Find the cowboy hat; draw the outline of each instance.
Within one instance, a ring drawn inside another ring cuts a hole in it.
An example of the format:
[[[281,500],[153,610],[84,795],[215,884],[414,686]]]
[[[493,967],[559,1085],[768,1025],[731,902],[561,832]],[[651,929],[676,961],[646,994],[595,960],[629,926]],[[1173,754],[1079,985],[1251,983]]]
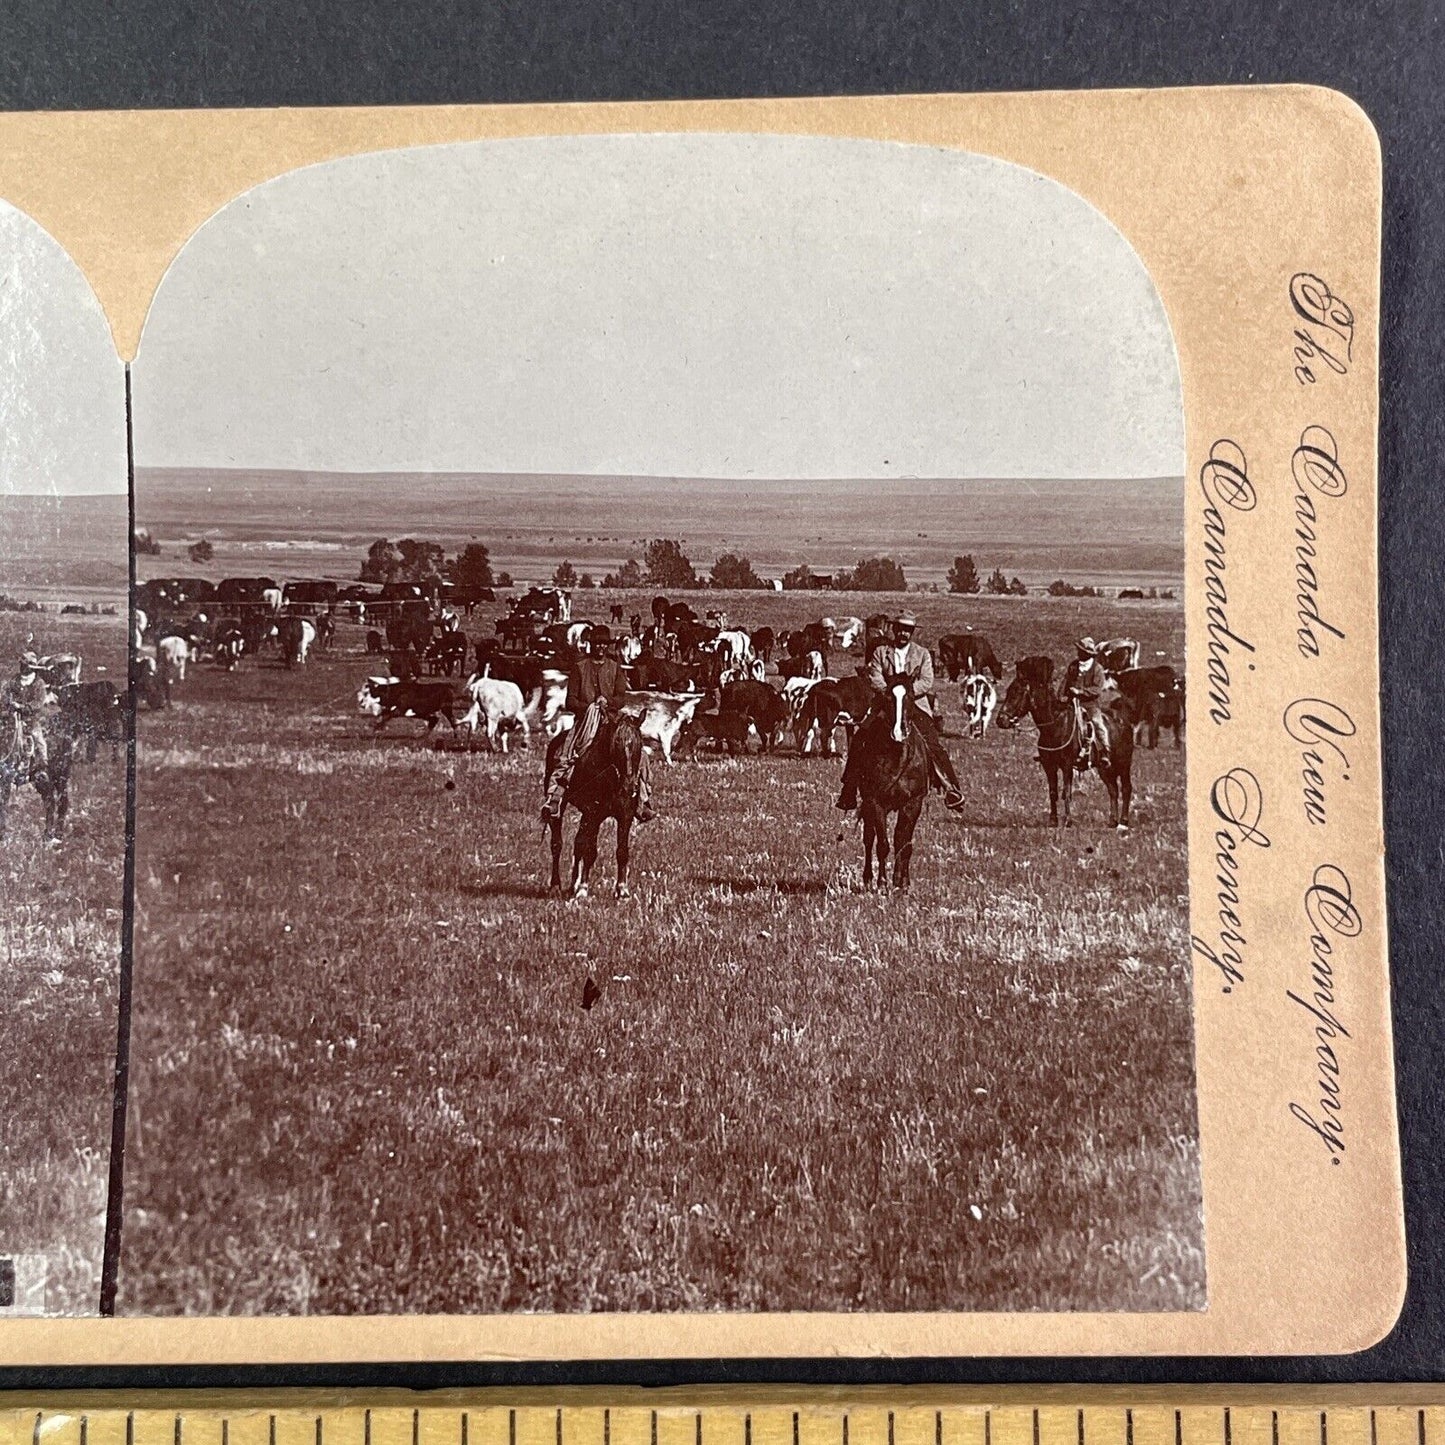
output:
[[[1080,639],[1076,645],[1078,649],[1092,654],[1098,651],[1098,645],[1092,637],[1087,636]]]
[[[905,610],[895,618],[895,625],[901,627],[916,629],[918,625],[916,616],[910,611]]]
[[[21,655],[20,664],[22,670],[33,671],[38,669],[40,661],[37,655],[33,651],[27,650]]]

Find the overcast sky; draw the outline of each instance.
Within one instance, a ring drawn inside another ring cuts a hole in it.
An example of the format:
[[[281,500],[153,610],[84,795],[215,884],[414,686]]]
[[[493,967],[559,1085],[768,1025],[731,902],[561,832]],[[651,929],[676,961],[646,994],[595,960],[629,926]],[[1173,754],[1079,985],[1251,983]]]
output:
[[[127,486],[123,369],[101,308],[84,277],[65,252],[37,223],[10,205],[0,201],[0,494],[124,493]]]
[[[1055,182],[997,160],[952,151],[849,140],[722,135],[545,138],[440,146],[352,158],[294,172],[233,201],[189,241],[159,287],[133,368],[138,465],[633,474],[751,478],[1160,476],[1183,474],[1183,415],[1174,345],[1153,284],[1129,245],[1100,214]]]

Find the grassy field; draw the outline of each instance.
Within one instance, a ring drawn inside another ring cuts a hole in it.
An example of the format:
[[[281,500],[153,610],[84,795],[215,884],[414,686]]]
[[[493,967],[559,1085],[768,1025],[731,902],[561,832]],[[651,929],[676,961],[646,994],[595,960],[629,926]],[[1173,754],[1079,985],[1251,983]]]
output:
[[[56,1313],[93,1313],[97,1305],[105,1210],[124,855],[124,764],[103,748],[94,765],[79,761],[72,777],[70,827],[58,850],[42,842],[43,807],[28,786],[13,796],[8,837],[0,849],[0,956],[3,960],[5,1038],[0,1061],[0,1255],[43,1255],[48,1259],[47,1308]],[[75,651],[82,655],[86,678],[108,676],[125,686],[126,618],[61,618],[52,614],[0,613],[0,665],[8,673],[30,631],[42,652]]]
[[[951,743],[969,801],[961,823],[928,804],[907,899],[861,894],[859,831],[837,840],[837,763],[782,754],[737,760],[708,755],[656,771],[659,818],[634,833],[633,901],[612,900],[608,828],[593,900],[569,905],[547,895],[538,748],[506,757],[429,746],[410,722],[377,739],[353,707],[357,683],[373,669],[348,624],[333,655],[294,675],[268,664],[193,671],[172,712],[141,717],[138,807],[136,1074],[120,1308],[135,1313],[711,1309],[1178,1309],[1204,1306],[1187,930],[1183,753],[1140,754],[1133,832],[1107,831],[1102,785],[1086,783],[1075,830],[1047,830],[1045,783],[1025,732]],[[1080,631],[1139,636],[1146,653],[1182,657],[1183,613],[1166,606],[917,597],[925,641],[967,619],[1008,657],[1043,649],[1062,659]],[[778,626],[818,615],[816,598],[754,594],[728,600],[739,619]],[[580,1007],[588,975],[603,986],[595,1008]],[[899,601],[857,597],[858,612]]]

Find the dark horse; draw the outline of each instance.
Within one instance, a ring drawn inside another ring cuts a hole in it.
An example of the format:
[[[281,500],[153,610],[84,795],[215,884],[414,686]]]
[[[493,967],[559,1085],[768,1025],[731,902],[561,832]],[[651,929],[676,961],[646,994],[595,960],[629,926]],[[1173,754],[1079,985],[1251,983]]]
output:
[[[560,889],[563,822],[568,806],[582,813],[573,845],[570,891],[574,898],[587,897],[589,875],[597,856],[599,831],[606,817],[615,819],[617,832],[617,897],[630,897],[627,876],[630,832],[637,810],[637,786],[644,746],[637,722],[625,715],[603,724],[592,744],[578,760],[566,790],[561,814],[549,824],[552,867],[550,888]],[[545,775],[550,782],[565,734],[559,734],[548,746]]]
[[[45,805],[44,837],[48,840],[59,840],[69,809],[69,786],[75,747],[75,732],[58,713],[51,713],[44,722],[48,757],[43,764],[32,754],[18,713],[13,713],[6,721],[3,747],[0,751],[0,840],[5,836],[10,801],[13,788],[32,785]]]
[[[1053,661],[1044,655],[1020,659],[996,718],[996,726],[1005,730],[1013,728],[1025,714],[1031,716],[1038,729],[1038,759],[1048,779],[1051,826],[1058,826],[1061,778],[1064,826],[1071,826],[1070,804],[1075,772],[1088,770],[1081,760],[1085,743],[1078,709],[1072,699],[1057,699],[1052,690]],[[1109,765],[1093,764],[1106,786],[1110,803],[1109,825],[1126,831],[1132,794],[1133,727],[1122,699],[1104,710],[1108,735]]]
[[[867,726],[859,728],[850,747],[862,750],[857,775],[864,844],[863,888],[872,887],[875,851],[878,865],[878,885],[883,887],[889,851],[888,816],[897,813],[893,836],[893,887],[902,892],[909,890],[913,837],[928,792],[930,775],[926,745],[909,716],[912,705],[912,682],[907,676],[888,677],[884,695]]]

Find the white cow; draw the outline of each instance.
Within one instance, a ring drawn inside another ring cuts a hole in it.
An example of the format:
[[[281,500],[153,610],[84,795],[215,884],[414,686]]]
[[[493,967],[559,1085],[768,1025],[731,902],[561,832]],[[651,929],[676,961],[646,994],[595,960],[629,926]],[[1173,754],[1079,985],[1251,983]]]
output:
[[[973,673],[964,678],[961,687],[961,693],[968,735],[975,738],[982,737],[997,706],[997,692],[993,681],[987,674]]]
[[[847,616],[832,621],[829,629],[835,647],[843,651],[849,651],[863,634],[865,625],[863,619],[853,616]],[[830,620],[824,619],[826,625]]]
[[[156,647],[157,662],[165,673],[170,683],[182,683],[185,679],[187,665],[191,659],[191,649],[187,639],[177,635],[169,635],[158,640]]]
[[[133,651],[139,652],[143,644],[146,631],[148,630],[149,624],[148,614],[142,609],[136,607],[134,617]]]
[[[526,702],[520,688],[515,683],[485,676],[473,677],[466,686],[473,703],[460,723],[474,732],[484,724],[490,748],[497,750],[499,738],[501,752],[508,753],[510,733],[515,729],[521,732],[523,747],[530,744],[530,726]]]
[[[752,656],[751,636],[741,629],[721,630],[717,635],[712,645],[715,652],[725,667],[742,668]]]
[[[654,743],[668,765],[672,763],[672,752],[679,732],[692,718],[705,695],[701,693],[672,694],[655,692],[628,692],[622,701],[621,710],[638,721],[644,743]]]
[[[787,679],[782,688],[782,694],[789,708],[790,714],[795,724],[800,716],[807,697],[820,679],[812,677],[797,676]]]
[[[262,590],[261,595],[262,605],[274,613],[280,613],[284,603],[284,594],[282,588],[268,588]]]
[[[635,663],[642,655],[645,646],[641,637],[629,635],[622,640],[619,655],[622,666],[629,666]]]

